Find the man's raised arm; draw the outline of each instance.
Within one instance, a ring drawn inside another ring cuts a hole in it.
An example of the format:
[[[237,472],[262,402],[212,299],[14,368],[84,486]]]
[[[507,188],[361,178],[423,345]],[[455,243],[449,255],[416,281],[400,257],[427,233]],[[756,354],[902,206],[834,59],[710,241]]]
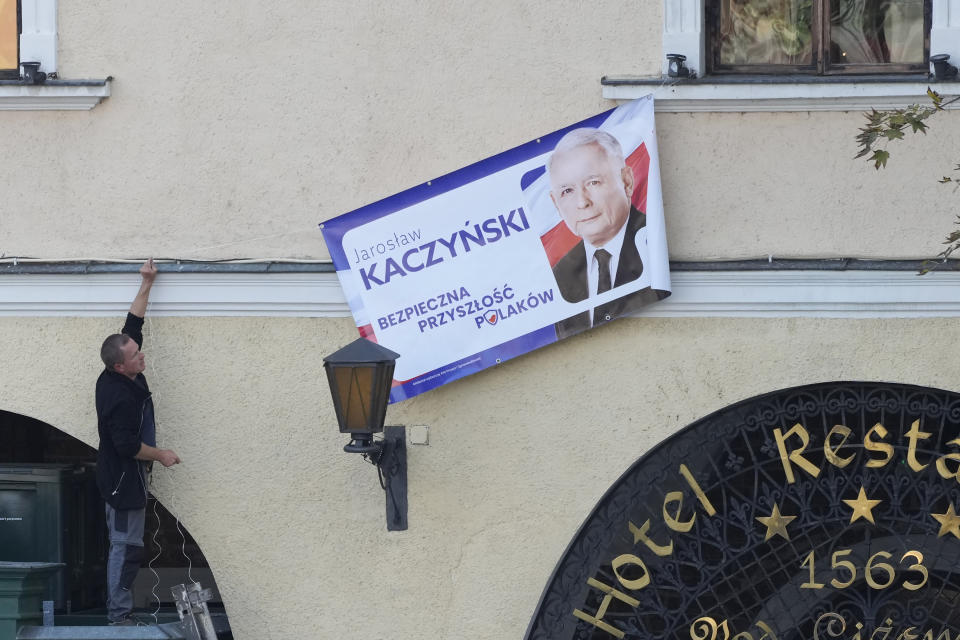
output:
[[[129,309],[130,313],[140,318],[145,316],[151,288],[156,277],[157,273],[157,268],[152,258],[149,258],[139,270],[142,279],[140,288]]]

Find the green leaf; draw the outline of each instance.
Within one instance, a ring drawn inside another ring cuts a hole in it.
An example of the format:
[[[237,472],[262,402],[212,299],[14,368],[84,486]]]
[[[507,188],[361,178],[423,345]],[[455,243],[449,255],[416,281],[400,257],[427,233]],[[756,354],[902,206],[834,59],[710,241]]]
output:
[[[891,128],[884,132],[884,134],[888,140],[903,139],[905,134],[898,128]]]
[[[953,182],[953,179],[949,177],[945,176],[943,176],[938,182],[942,184],[945,183]]]
[[[941,260],[925,260],[922,264],[920,270],[917,275],[921,276],[925,275],[935,269],[939,264],[943,264]]]
[[[872,156],[867,161],[873,161],[875,169],[879,170],[881,167],[885,167],[890,154],[884,150],[875,150]]]
[[[889,126],[902,126],[906,123],[909,116],[901,111],[894,111],[888,119]]]
[[[926,93],[931,99],[934,105],[937,110],[941,110],[942,97],[935,91],[934,91],[928,86]]]

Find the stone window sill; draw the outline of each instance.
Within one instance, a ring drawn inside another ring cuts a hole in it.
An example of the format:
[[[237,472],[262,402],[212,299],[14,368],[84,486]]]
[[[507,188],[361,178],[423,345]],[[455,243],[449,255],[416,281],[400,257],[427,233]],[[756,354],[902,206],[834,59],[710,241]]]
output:
[[[0,81],[0,110],[90,110],[110,95],[111,77],[101,80],[49,80],[43,85],[26,85],[16,81]]]
[[[929,102],[926,92],[928,86],[945,97],[960,94],[960,82],[939,82],[919,76],[893,79],[889,77],[873,77],[813,78],[806,76],[713,77],[675,82],[670,78],[648,78],[624,76],[605,76],[601,80],[603,98],[627,101],[652,93],[655,100],[655,109],[659,112],[764,112],[787,111],[850,111],[854,110],[900,108],[917,103]],[[947,108],[960,108],[959,100]]]

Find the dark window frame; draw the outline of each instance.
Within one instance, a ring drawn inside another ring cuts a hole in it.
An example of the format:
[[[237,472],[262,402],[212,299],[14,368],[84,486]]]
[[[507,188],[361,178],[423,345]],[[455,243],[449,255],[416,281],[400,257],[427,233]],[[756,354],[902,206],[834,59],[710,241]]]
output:
[[[932,26],[932,0],[923,0],[924,39],[923,44],[923,63],[867,63],[845,64],[835,62],[830,59],[830,0],[814,0],[812,16],[812,63],[803,65],[775,64],[720,64],[720,7],[722,0],[705,0],[705,41],[707,69],[709,74],[768,75],[779,75],[798,74],[816,76],[830,76],[880,74],[906,74],[929,73],[930,37]]]

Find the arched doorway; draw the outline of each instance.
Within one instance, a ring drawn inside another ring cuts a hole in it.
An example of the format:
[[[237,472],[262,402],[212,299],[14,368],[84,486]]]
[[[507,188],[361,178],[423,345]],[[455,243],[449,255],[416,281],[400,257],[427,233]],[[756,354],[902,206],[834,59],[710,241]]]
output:
[[[608,490],[572,540],[549,581],[526,634],[528,640],[686,639],[695,640],[926,639],[957,638],[960,624],[960,393],[898,384],[834,382],[782,390],[734,404],[684,428],[642,457]]]
[[[0,410],[0,561],[27,562],[62,562],[66,564],[49,588],[45,599],[54,601],[58,625],[105,624],[105,564],[108,545],[103,506],[95,481],[96,449],[46,423],[27,416]],[[145,560],[133,586],[135,607],[140,619],[168,621],[177,619],[170,586],[197,581],[215,593],[209,609],[218,619],[218,628],[229,628],[213,574],[203,553],[188,530],[151,494],[148,501],[145,540]]]

